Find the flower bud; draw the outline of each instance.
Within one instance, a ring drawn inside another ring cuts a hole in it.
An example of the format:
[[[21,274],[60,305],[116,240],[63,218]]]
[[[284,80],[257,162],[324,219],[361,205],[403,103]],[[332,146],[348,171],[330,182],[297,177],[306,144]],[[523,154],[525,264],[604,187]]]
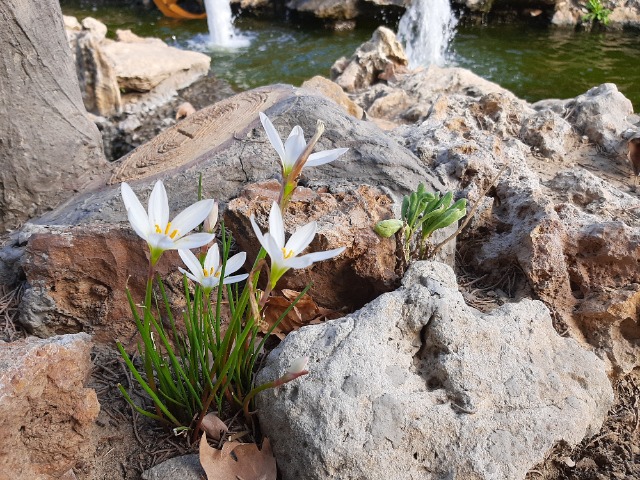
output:
[[[380,221],[375,225],[374,230],[380,236],[385,238],[389,238],[401,229],[403,224],[402,220],[396,219],[389,219]]]
[[[218,215],[218,202],[214,202],[212,209],[208,216],[204,222],[204,232],[209,233],[213,233],[215,229],[217,223]]]
[[[309,357],[302,357],[294,360],[290,366],[287,370],[286,374],[300,374],[307,371],[308,361],[309,363]]]

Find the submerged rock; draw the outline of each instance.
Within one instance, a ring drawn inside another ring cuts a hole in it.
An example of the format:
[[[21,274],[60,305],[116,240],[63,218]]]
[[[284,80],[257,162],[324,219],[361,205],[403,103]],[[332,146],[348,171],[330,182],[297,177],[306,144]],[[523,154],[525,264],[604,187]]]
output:
[[[258,378],[258,384],[279,377],[297,357],[310,356],[309,375],[274,390],[263,391],[257,399],[262,432],[270,438],[284,480],[295,479],[366,478],[370,480],[394,478],[417,479],[521,479],[559,440],[574,445],[598,431],[614,398],[604,363],[573,340],[560,337],[553,329],[548,310],[539,302],[526,300],[498,308],[490,314],[483,314],[465,304],[451,269],[439,263],[415,263],[407,273],[401,289],[383,295],[353,315],[321,325],[305,327],[289,335],[281,345],[272,352]]]

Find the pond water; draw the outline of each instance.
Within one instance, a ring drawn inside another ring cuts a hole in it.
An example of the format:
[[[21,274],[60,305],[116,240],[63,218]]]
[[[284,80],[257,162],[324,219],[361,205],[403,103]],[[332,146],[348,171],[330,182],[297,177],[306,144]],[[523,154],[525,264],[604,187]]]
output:
[[[459,27],[449,52],[450,64],[464,67],[507,88],[528,101],[535,101],[546,98],[567,98],[576,96],[601,83],[612,82],[633,102],[635,111],[640,110],[640,68],[635,66],[640,52],[640,32],[632,30],[597,32],[577,32],[527,24],[502,25]],[[62,2],[63,13],[79,17],[92,16],[108,24],[111,35],[118,28],[128,28],[139,35],[160,37],[171,45],[203,51],[212,57],[212,69],[216,75],[227,80],[237,91],[273,83],[290,83],[296,85],[317,74],[328,76],[331,64],[341,56],[350,56],[359,45],[369,39],[375,26],[344,32],[336,32],[295,24],[284,19],[280,22],[242,17],[236,20],[236,28],[251,39],[251,46],[233,51],[207,49],[207,21],[181,21],[164,18],[157,11],[120,7],[83,8],[80,3],[68,0]]]

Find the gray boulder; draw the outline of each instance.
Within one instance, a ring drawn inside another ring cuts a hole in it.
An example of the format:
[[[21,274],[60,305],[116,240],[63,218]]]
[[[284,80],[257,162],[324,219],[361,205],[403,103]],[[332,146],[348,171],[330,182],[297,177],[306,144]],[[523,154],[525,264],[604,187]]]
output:
[[[258,396],[258,408],[262,430],[271,440],[284,480],[345,478],[354,479],[521,479],[560,440],[572,445],[598,431],[614,398],[602,360],[582,349],[576,341],[556,335],[548,311],[541,302],[527,300],[506,305],[486,315],[464,304],[451,269],[439,263],[416,263],[406,274],[401,290],[385,294],[359,311],[342,319],[304,328],[290,335],[270,355],[258,378],[258,384],[276,378],[298,357],[310,356],[310,374],[275,390],[267,390]]]
[[[584,135],[591,141],[603,148],[605,152],[614,154],[621,153],[625,150],[626,144],[621,137],[622,133],[632,126],[628,119],[633,113],[633,107],[631,101],[618,91],[617,86],[608,82],[599,86],[592,88],[585,93],[568,102],[565,107],[570,113],[568,120]]]

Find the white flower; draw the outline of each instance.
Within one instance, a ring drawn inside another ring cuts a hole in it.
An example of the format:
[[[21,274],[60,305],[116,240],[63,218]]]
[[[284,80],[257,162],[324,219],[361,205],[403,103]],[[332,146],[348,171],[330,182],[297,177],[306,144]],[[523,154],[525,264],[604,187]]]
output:
[[[190,206],[177,215],[171,223],[169,219],[169,208],[167,195],[163,183],[159,180],[155,184],[149,199],[148,214],[145,210],[130,186],[126,183],[122,183],[121,188],[122,196],[130,223],[135,232],[148,243],[151,253],[151,263],[155,266],[163,251],[173,249],[188,249],[200,247],[212,241],[216,235],[208,233],[197,233],[185,236],[206,219],[213,207],[213,200],[201,200]]]
[[[284,144],[272,123],[264,113],[260,112],[259,116],[268,138],[270,142],[277,152],[282,162],[283,176],[287,177],[292,170],[294,165],[307,146],[301,126],[295,126]],[[310,155],[304,166],[319,166],[333,161],[346,152],[349,148],[339,148],[315,153]]]
[[[285,234],[282,216],[278,205],[274,202],[271,208],[269,219],[269,232],[263,235],[252,214],[250,220],[255,233],[262,246],[267,252],[271,259],[271,274],[270,285],[273,289],[276,283],[287,270],[291,268],[298,269],[307,267],[316,262],[332,258],[343,252],[345,247],[298,256],[311,242],[316,234],[317,226],[316,222],[312,222],[297,229],[285,245]]]
[[[204,267],[193,253],[189,250],[181,249],[177,251],[190,272],[179,267],[180,272],[187,275],[187,277],[203,286],[206,292],[219,285],[221,280],[222,268],[218,245],[214,244],[208,251],[204,261]],[[224,277],[222,283],[227,284],[238,282],[247,278],[248,274],[228,276],[238,270],[244,265],[246,258],[246,252],[240,252],[227,260],[225,267]]]

